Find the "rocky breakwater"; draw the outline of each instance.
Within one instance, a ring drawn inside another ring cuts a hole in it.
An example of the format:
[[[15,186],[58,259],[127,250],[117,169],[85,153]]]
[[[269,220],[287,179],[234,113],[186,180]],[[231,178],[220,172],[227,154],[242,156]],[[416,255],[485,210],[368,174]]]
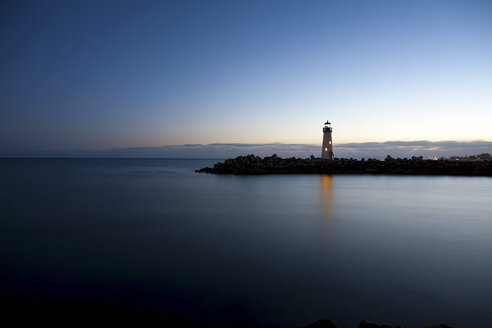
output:
[[[369,159],[358,160],[342,158],[343,159],[326,160],[312,156],[306,159],[296,158],[281,158],[275,155],[262,158],[254,155],[240,156],[233,159],[228,159],[223,162],[216,163],[212,168],[206,167],[195,171],[201,173],[228,174],[244,175],[267,174],[387,174],[410,175],[448,175],[471,176],[492,176],[492,160],[477,160],[473,161],[459,160],[425,160],[421,157],[403,158],[394,158],[387,156],[385,160]]]

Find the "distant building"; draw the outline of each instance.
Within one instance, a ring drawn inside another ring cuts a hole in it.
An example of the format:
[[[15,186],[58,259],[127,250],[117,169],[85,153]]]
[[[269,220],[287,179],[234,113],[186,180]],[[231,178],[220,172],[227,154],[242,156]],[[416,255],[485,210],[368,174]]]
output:
[[[332,139],[332,129],[330,121],[326,121],[323,128],[323,134],[322,155],[321,154],[322,159],[324,159],[333,160],[334,156],[333,150]]]

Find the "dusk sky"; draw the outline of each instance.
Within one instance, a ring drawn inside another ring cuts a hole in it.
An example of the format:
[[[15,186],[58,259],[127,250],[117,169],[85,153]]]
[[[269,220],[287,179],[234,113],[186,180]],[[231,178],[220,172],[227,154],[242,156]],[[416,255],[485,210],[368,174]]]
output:
[[[401,141],[492,141],[492,1],[480,1],[1,1],[0,9],[0,156],[19,155],[45,151],[68,150],[73,151],[211,143],[288,144],[321,144],[322,125],[328,118],[333,124],[334,145],[346,143]]]

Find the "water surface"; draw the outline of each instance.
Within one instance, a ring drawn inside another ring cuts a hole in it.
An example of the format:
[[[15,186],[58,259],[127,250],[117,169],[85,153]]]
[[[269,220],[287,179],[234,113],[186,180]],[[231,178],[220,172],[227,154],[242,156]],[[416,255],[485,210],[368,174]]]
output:
[[[486,177],[318,175],[223,176],[194,173],[194,169],[213,164],[215,160],[32,159],[0,160],[0,291],[5,302],[51,307],[60,305],[77,308],[83,306],[116,309],[196,324],[220,327],[299,327],[322,318],[330,318],[342,327],[353,327],[363,319],[416,327],[443,322],[454,327],[489,327],[492,317],[492,180]]]

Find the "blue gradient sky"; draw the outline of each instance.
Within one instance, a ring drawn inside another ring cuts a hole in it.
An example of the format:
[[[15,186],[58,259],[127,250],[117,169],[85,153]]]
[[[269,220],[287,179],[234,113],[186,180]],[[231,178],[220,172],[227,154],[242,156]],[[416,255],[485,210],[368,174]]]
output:
[[[321,124],[328,118],[334,124],[334,143],[424,140],[492,141],[492,1],[100,1],[1,1],[0,9],[0,153],[52,150],[92,150],[125,147],[148,147],[193,143],[321,143]]]

